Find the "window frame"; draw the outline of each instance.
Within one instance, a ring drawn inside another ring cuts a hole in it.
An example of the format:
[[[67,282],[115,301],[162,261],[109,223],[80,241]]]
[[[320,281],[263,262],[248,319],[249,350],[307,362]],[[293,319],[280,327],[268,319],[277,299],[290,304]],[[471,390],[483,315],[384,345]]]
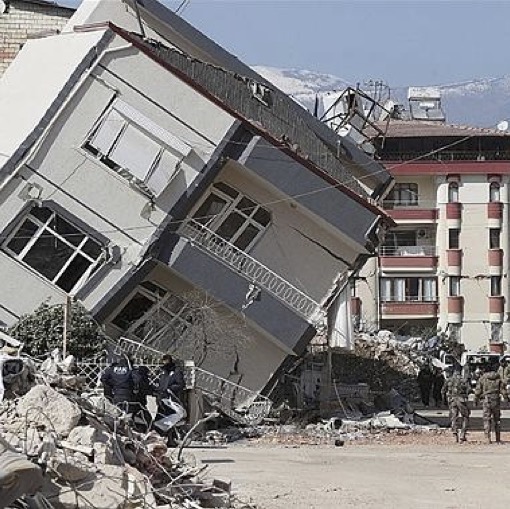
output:
[[[455,341],[460,343],[461,339],[462,324],[458,323],[448,323],[447,329],[449,337]]]
[[[498,275],[494,275],[490,276],[490,296],[493,297],[501,297],[502,295],[502,276]]]
[[[424,302],[433,303],[438,301],[437,286],[437,277],[416,277],[410,276],[408,277],[381,277],[380,286],[380,299],[382,303],[395,302],[401,302],[405,303],[412,302]],[[416,286],[416,295],[410,295],[411,286]],[[432,292],[428,291],[432,288]]]
[[[186,328],[190,325],[190,321],[183,318],[183,315],[189,311],[189,304],[176,293],[153,281],[144,281],[137,286],[123,302],[116,312],[109,321],[110,325],[121,332],[128,335],[132,334],[142,340],[148,339],[136,336],[135,332],[147,322],[150,317],[148,314],[153,312],[156,306],[161,306],[164,312],[172,316],[172,320],[167,324],[172,326],[178,334],[185,334]],[[138,318],[130,323],[124,328],[115,322],[137,294],[141,295],[152,301],[151,306]],[[178,313],[174,313],[170,308],[164,305],[171,298],[175,298],[183,302]],[[175,322],[184,327],[182,332],[176,331]],[[151,290],[148,285],[156,287],[157,291]],[[159,339],[157,333],[154,339]]]
[[[459,276],[449,276],[448,287],[448,296],[451,297],[459,297],[461,294],[461,277]]]
[[[243,193],[233,186],[223,181],[218,181],[211,185],[208,190],[194,208],[190,215],[193,219],[201,224],[221,237],[218,231],[232,213],[236,213],[244,217],[243,222],[232,236],[228,239],[223,239],[227,242],[235,246],[235,243],[247,229],[250,226],[255,227],[258,231],[257,235],[251,240],[247,246],[243,248],[236,246],[240,250],[248,253],[272,224],[272,216],[271,211],[264,207],[251,197]],[[220,212],[214,215],[211,219],[204,222],[200,221],[201,217],[196,215],[200,209],[213,194],[226,202]],[[236,207],[244,198],[250,201],[256,205],[249,214],[244,210]],[[254,219],[257,212],[262,210],[269,215],[269,220],[267,224],[263,225]],[[232,191],[238,194],[234,197],[218,187],[218,185],[227,186]]]
[[[491,182],[489,185],[489,202],[493,203],[496,202],[500,202],[501,190],[501,184],[498,182]]]
[[[109,242],[107,238],[92,231],[82,221],[68,213],[65,209],[52,202],[45,202],[39,203],[31,202],[11,223],[6,230],[5,239],[0,246],[1,250],[10,256],[25,267],[67,294],[74,295],[82,293],[85,287],[104,266],[110,261],[108,256]],[[48,233],[73,251],[64,264],[51,279],[24,260],[32,248],[42,237]],[[90,263],[88,267],[82,274],[69,291],[56,284],[72,263],[79,256],[84,258]],[[78,245],[69,242],[66,237],[58,233],[50,225],[55,217],[59,217],[84,236]],[[19,231],[28,220],[38,228],[18,254],[8,246]],[[100,253],[95,260],[82,249],[90,240],[100,248]],[[49,217],[44,221],[33,215],[32,211],[37,208],[45,208],[51,212]]]
[[[192,149],[189,145],[165,130],[140,112],[120,99],[116,98],[108,106],[99,117],[87,135],[81,147],[96,160],[116,173],[129,183],[136,186],[140,191],[151,196],[160,196],[179,172],[181,163],[190,153]],[[134,128],[138,134],[142,136],[159,147],[157,152],[145,173],[145,177],[141,179],[134,173],[134,169],[130,169],[121,165],[110,157],[119,145],[129,128]],[[94,140],[114,112],[120,117],[123,124],[117,133],[109,143],[109,148],[103,154],[98,147],[94,145]],[[158,191],[150,188],[152,184],[157,186],[157,183],[151,184],[152,179],[164,173],[164,167],[160,165],[166,153],[177,160],[170,175],[166,175],[165,185]]]
[[[449,182],[448,187],[448,203],[459,203],[459,183],[457,182]]]
[[[395,183],[388,196],[386,203],[392,206],[409,207],[419,206],[419,187],[417,183],[409,182],[399,182]]]
[[[452,250],[456,250],[460,249],[460,229],[458,228],[449,228],[448,231],[448,249]]]
[[[503,324],[500,322],[491,322],[490,325],[490,341],[494,343],[501,343],[503,339]]]
[[[501,247],[501,228],[489,228],[489,249],[500,249]]]

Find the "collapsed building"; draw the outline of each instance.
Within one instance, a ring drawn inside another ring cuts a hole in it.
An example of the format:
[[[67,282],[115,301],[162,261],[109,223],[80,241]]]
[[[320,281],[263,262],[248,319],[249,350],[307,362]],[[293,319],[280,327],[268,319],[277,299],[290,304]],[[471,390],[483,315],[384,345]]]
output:
[[[262,391],[288,357],[302,353],[317,331],[327,329],[338,346],[348,346],[349,278],[372,254],[392,220],[377,204],[391,188],[392,176],[347,138],[342,138],[239,60],[162,5],[152,0],[137,5],[127,1],[84,1],[60,34],[28,41],[0,81],[0,182],[2,233],[0,269],[4,290],[0,298],[0,321],[9,326],[44,302],[60,304],[71,296],[85,305],[111,338],[130,337],[157,351],[185,349],[194,323],[189,301],[212,304],[219,320],[228,324],[222,348],[210,348],[200,361],[206,369],[255,391]],[[230,330],[242,331],[242,341]]]

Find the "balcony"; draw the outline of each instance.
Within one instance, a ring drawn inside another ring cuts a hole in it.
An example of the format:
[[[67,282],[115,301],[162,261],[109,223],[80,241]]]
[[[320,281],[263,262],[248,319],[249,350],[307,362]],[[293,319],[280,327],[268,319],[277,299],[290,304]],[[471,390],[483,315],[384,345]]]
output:
[[[487,218],[489,219],[498,220],[502,220],[503,214],[503,203],[499,202],[489,202],[487,205]]]
[[[422,223],[423,222],[432,222],[438,219],[438,209],[428,209],[406,208],[398,208],[396,209],[387,210],[388,214],[396,221],[407,221],[412,222],[414,221]]]
[[[458,202],[453,202],[451,203],[447,203],[446,206],[446,216],[448,220],[455,220],[459,221],[461,219],[462,213],[462,204]]]
[[[190,218],[183,222],[178,232],[180,236],[188,240],[200,250],[206,253],[260,289],[264,290],[311,324],[316,325],[324,323],[325,315],[320,305],[307,295],[270,269],[243,251],[233,245],[203,225]]]
[[[386,301],[381,303],[381,313],[383,318],[399,316],[407,318],[436,318],[438,314],[438,305],[437,300],[429,301],[422,300],[418,297],[411,297],[410,299],[403,301]]]
[[[425,245],[423,246],[381,246],[379,253],[380,266],[385,269],[416,269],[420,270],[427,269],[435,269],[437,265],[437,246]]]

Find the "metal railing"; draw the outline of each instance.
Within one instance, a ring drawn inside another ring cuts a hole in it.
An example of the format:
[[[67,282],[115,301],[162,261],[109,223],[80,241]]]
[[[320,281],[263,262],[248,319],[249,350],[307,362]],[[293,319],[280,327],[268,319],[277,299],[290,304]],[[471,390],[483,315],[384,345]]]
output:
[[[437,247],[433,245],[418,245],[414,246],[381,246],[379,249],[379,255],[382,256],[437,256]]]
[[[325,316],[319,304],[307,295],[270,269],[214,232],[193,219],[189,218],[180,227],[179,234],[190,241],[200,249],[211,255],[228,267],[236,271],[246,279],[258,287],[265,290],[313,324],[320,324],[324,322]]]
[[[506,160],[510,160],[510,152],[506,151],[484,151],[480,152],[470,151],[441,151],[432,153],[424,151],[410,152],[386,152],[383,150],[380,155],[382,160],[389,161],[405,161],[417,159],[422,160],[449,161],[461,160],[468,161]]]
[[[418,295],[416,296],[405,296],[405,298],[400,299],[397,297],[381,297],[381,304],[417,304],[421,303],[430,304],[435,304],[439,301],[437,296],[422,296]]]

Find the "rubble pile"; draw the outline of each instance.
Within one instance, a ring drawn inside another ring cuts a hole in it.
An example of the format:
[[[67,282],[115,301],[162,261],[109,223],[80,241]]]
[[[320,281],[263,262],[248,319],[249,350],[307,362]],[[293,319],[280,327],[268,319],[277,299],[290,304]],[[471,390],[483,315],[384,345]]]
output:
[[[385,411],[359,419],[343,419],[335,417],[315,423],[308,424],[306,427],[290,424],[278,426],[258,426],[261,435],[260,442],[284,445],[329,445],[342,446],[347,443],[360,442],[375,442],[382,443],[396,436],[402,436],[428,434],[441,434],[445,432],[437,425],[418,425],[414,423],[412,414],[404,414],[398,417],[389,411]]]
[[[197,465],[178,449],[169,449],[164,438],[152,431],[142,434],[134,431],[118,408],[109,403],[102,395],[92,393],[83,395],[44,385],[36,385],[25,395],[16,399],[5,399],[0,406],[0,508],[9,508],[82,509],[160,508],[241,507],[231,494],[229,483],[217,480],[208,485],[199,478],[204,467]]]

